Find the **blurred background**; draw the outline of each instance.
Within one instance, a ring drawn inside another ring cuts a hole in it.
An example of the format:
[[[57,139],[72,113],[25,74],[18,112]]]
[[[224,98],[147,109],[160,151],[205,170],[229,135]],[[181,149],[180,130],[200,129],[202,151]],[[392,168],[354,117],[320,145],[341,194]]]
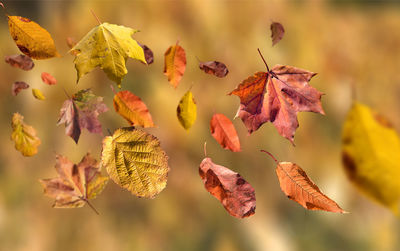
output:
[[[400,250],[400,225],[398,219],[387,209],[366,198],[348,180],[341,165],[340,144],[341,127],[352,101],[351,89],[354,85],[356,98],[388,116],[395,128],[400,129],[400,7],[397,1],[228,1],[208,0],[162,1],[60,0],[36,1],[2,0],[9,14],[23,16],[34,20],[51,33],[62,58],[36,61],[33,70],[26,72],[0,63],[0,250],[60,250],[224,250],[321,251],[351,250],[370,251]],[[133,38],[153,49],[155,56],[154,64],[147,66],[133,60],[127,61],[128,74],[123,81],[123,89],[132,91],[147,104],[157,128],[145,129],[160,139],[162,148],[169,154],[170,173],[167,188],[154,199],[139,199],[119,187],[111,181],[102,194],[92,202],[101,215],[97,215],[87,206],[77,209],[52,209],[52,198],[45,197],[38,179],[57,176],[54,166],[56,153],[64,155],[77,164],[88,151],[100,159],[102,136],[83,131],[78,145],[64,133],[65,127],[56,125],[62,103],[66,98],[63,88],[70,94],[89,87],[99,96],[103,96],[110,111],[99,116],[104,134],[129,124],[113,110],[111,85],[115,86],[99,68],[84,76],[77,85],[72,55],[68,54],[66,37],[73,37],[78,41],[98,23],[89,11],[94,11],[101,21],[127,26],[141,30]],[[241,119],[233,120],[242,144],[242,152],[235,153],[222,149],[210,134],[209,122],[214,112],[221,113],[233,119],[239,105],[238,97],[226,95],[248,76],[265,68],[256,48],[261,49],[269,65],[286,64],[317,72],[310,84],[326,94],[321,98],[327,116],[300,112],[294,147],[268,122],[249,137]],[[255,216],[241,220],[231,217],[217,200],[206,191],[198,174],[198,166],[204,157],[203,145],[206,140],[208,156],[216,163],[240,173],[256,189],[257,207]],[[350,214],[346,215],[308,211],[286,197],[280,190],[273,161],[259,149],[270,150],[280,161],[291,161],[300,165],[323,191]],[[38,154],[32,157],[24,157],[16,150],[11,139],[11,117],[15,111],[25,116],[25,122],[35,127],[42,142]],[[177,90],[172,88],[163,74],[164,52],[178,40],[188,56],[186,72]],[[181,96],[191,87],[198,106],[198,119],[188,133],[183,129],[176,118],[176,108]],[[197,57],[203,61],[217,60],[225,63],[231,71],[226,78],[220,79],[199,71]],[[2,17],[0,24],[0,57],[20,53],[9,34],[6,17]],[[11,84],[16,81],[24,81],[43,92],[47,99],[43,101],[34,99],[29,88],[15,97],[11,95]],[[281,22],[287,30],[283,40],[272,48],[269,26],[272,21]],[[57,86],[48,86],[42,83],[40,75],[44,70],[58,79]]]

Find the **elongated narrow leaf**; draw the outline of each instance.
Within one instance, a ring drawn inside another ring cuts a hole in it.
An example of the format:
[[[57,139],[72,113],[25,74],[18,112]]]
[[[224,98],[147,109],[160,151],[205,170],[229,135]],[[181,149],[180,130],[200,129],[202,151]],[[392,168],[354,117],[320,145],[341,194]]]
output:
[[[23,120],[23,116],[18,113],[14,113],[12,119],[11,126],[12,124],[12,133],[11,138],[15,143],[15,148],[19,151],[25,156],[31,156],[35,155],[38,151],[38,147],[41,143],[40,139],[36,135],[36,130],[31,126],[25,124]]]
[[[176,88],[181,80],[186,68],[186,54],[184,50],[181,46],[179,46],[177,41],[176,45],[169,47],[165,53],[164,73],[168,78],[168,80],[172,86]]]
[[[33,61],[29,56],[23,55],[13,55],[9,56],[5,56],[5,62],[16,68],[18,68],[27,71],[31,70],[34,66],[34,62]]]
[[[187,130],[189,130],[194,123],[196,119],[197,115],[197,107],[193,95],[191,91],[187,91],[180,101],[177,108],[177,116],[179,121],[183,127]]]
[[[222,114],[214,114],[210,122],[210,126],[211,132],[212,135],[223,148],[228,149],[234,152],[238,152],[241,151],[240,142],[235,128],[231,121],[224,115]]]

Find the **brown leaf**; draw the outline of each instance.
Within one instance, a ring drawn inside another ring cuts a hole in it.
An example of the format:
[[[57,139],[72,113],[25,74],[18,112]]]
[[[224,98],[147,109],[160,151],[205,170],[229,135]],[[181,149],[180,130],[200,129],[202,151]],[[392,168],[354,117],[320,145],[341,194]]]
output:
[[[44,83],[48,85],[56,85],[57,81],[52,75],[46,72],[44,72],[41,74],[41,78]]]
[[[5,56],[5,62],[16,68],[18,68],[27,71],[31,70],[34,66],[34,62],[33,61],[29,56],[23,55],[12,55],[8,56]]]
[[[172,86],[177,87],[185,71],[186,65],[186,55],[184,49],[180,46],[179,46],[177,41],[176,45],[169,47],[165,53],[164,76],[165,74],[168,78],[169,83],[170,82]]]
[[[208,191],[221,202],[230,215],[239,218],[249,217],[255,213],[256,204],[255,191],[253,187],[238,174],[223,166],[214,164],[210,158],[205,158],[201,163],[199,169],[199,173],[207,191]]]
[[[220,78],[222,78],[226,76],[229,72],[229,71],[225,64],[217,61],[209,61],[207,62],[199,62],[199,68],[205,72],[209,74],[211,74]]]
[[[14,82],[12,86],[12,95],[14,96],[18,95],[18,93],[24,89],[30,88],[28,87],[30,86],[26,83],[21,81],[16,81],[18,82]]]
[[[228,149],[234,152],[238,152],[242,150],[241,149],[238,135],[234,126],[232,123],[225,115],[221,114],[214,114],[210,122],[210,126],[211,132],[212,135],[223,148]]]
[[[152,64],[154,61],[154,57],[153,53],[151,49],[145,45],[138,43],[142,48],[143,49],[146,62],[148,65]]]
[[[277,22],[272,22],[270,27],[271,31],[272,45],[273,46],[277,43],[283,38],[285,31],[283,25]]]

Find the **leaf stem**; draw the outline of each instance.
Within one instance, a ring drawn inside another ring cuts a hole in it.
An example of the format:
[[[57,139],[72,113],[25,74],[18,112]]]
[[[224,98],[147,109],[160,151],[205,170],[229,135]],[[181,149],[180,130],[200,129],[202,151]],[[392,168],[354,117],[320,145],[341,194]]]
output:
[[[266,153],[274,160],[277,165],[279,165],[279,161],[269,152],[265,150],[259,150],[262,152]]]
[[[267,63],[262,54],[259,48],[257,48],[258,52],[262,59],[266,67],[268,72],[270,72],[270,70]]]
[[[83,199],[94,212],[98,215],[99,215],[99,213],[95,208],[87,199],[83,198]]]
[[[110,129],[108,127],[107,130],[110,136],[112,136],[112,133]]]
[[[0,1],[0,5],[5,11],[5,7],[3,3],[1,2]]]
[[[64,87],[63,86],[63,90],[64,92],[68,98],[69,99],[71,99],[70,95],[68,93]]]
[[[117,94],[113,86],[111,84],[110,87],[112,91],[114,94],[115,96]]]
[[[207,156],[206,145],[206,141],[204,144],[204,154],[206,158]]]
[[[97,16],[94,12],[93,10],[90,10],[92,14],[98,22],[100,26],[102,24],[98,17]]]

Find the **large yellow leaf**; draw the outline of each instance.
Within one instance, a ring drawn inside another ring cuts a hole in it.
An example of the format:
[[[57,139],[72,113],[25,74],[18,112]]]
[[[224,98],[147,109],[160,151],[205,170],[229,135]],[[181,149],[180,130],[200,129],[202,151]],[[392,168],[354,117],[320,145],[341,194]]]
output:
[[[32,58],[37,59],[46,59],[60,56],[57,51],[52,38],[48,31],[47,31],[38,24],[26,18],[18,16],[8,16],[8,21],[9,31],[16,44],[22,53]]]
[[[32,126],[26,125],[23,121],[23,116],[18,113],[14,113],[12,119],[12,123],[11,123],[13,131],[11,137],[11,138],[15,143],[15,148],[19,151],[25,156],[31,156],[35,155],[38,151],[38,147],[41,143],[40,139],[36,135],[36,131]]]
[[[155,137],[143,131],[131,127],[129,128],[121,128],[115,131],[113,135],[105,137],[103,141],[103,147],[101,161],[113,181],[122,187],[128,190],[139,197],[151,198],[158,194],[165,188],[167,181],[167,175],[169,170],[168,163],[168,158],[165,152],[161,149],[159,140]]]
[[[400,160],[400,141],[397,133],[382,116],[378,115],[365,105],[355,102],[348,114],[343,128],[342,137],[342,158],[346,172],[350,180],[363,192],[377,201],[393,210],[396,214],[398,210],[398,205],[400,197],[400,170],[399,166]]]
[[[187,130],[189,130],[194,123],[196,119],[197,115],[197,109],[195,101],[193,95],[191,91],[187,91],[180,101],[178,106],[177,109],[177,113],[178,119],[182,126]]]
[[[106,23],[102,23],[94,28],[71,49],[71,52],[75,54],[76,56],[74,61],[77,72],[77,83],[83,75],[88,73],[96,67],[100,67],[107,75],[109,79],[117,83],[118,87],[121,87],[121,82],[124,76],[127,74],[126,63],[127,58],[130,57],[141,61],[146,64],[143,48],[131,37],[137,30],[122,26]]]

